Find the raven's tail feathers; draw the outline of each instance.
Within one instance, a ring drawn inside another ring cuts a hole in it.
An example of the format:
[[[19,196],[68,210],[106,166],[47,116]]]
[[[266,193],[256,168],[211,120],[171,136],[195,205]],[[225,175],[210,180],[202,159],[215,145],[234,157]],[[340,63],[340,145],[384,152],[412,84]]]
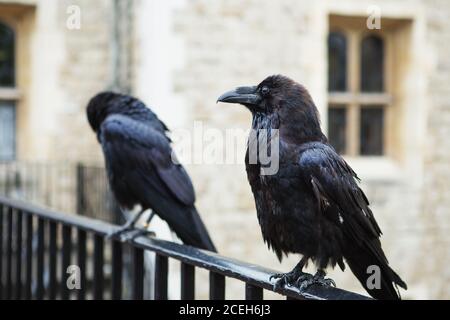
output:
[[[189,237],[189,239],[182,239],[183,243],[197,247],[201,249],[205,249],[210,251],[217,252],[217,250],[200,216],[195,207],[191,208],[190,212],[195,230],[195,237]]]
[[[360,246],[352,246],[352,250],[345,255],[347,263],[352,271],[369,294],[376,299],[385,300],[397,300],[401,299],[397,286],[407,289],[407,285],[389,265],[387,260],[381,248],[381,245],[378,239],[372,241],[369,245],[364,247]]]

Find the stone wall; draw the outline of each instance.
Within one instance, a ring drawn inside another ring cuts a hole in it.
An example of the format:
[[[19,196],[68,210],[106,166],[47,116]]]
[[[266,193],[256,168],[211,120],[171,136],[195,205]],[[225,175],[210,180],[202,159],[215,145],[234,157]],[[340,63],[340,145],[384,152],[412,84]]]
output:
[[[406,136],[402,160],[392,163],[392,177],[381,164],[348,159],[363,179],[363,188],[371,201],[374,212],[384,232],[382,239],[383,245],[392,265],[407,282],[410,289],[402,295],[407,298],[449,298],[447,283],[450,258],[448,254],[449,190],[448,180],[450,148],[436,147],[446,141],[449,126],[447,90],[450,74],[447,66],[445,44],[450,32],[446,19],[450,6],[447,2],[423,2],[381,1],[382,17],[410,19],[413,24],[408,34],[414,54],[404,65],[410,76],[405,81],[414,85],[416,89],[406,86],[404,101],[406,112],[396,122]],[[268,75],[276,73],[286,74],[304,84],[310,91],[323,116],[326,112],[326,39],[328,14],[335,13],[365,16],[367,7],[372,3],[365,1],[317,1],[313,3],[306,1],[199,1],[191,1],[173,12],[173,33],[183,38],[184,66],[175,72],[173,94],[182,96],[189,115],[185,122],[187,127],[194,121],[204,121],[205,125],[217,128],[250,128],[250,116],[244,109],[233,105],[215,105],[215,100],[224,90],[240,85],[257,83]],[[198,192],[198,204],[221,252],[226,255],[286,271],[295,264],[297,257],[291,257],[280,265],[273,254],[263,244],[256,218],[253,200],[242,163],[235,165],[218,165],[188,166]],[[348,289],[363,292],[350,272],[335,271],[330,274],[337,279],[338,285]],[[436,66],[430,68],[430,57],[435,54]],[[421,82],[429,76],[431,81],[425,89]],[[426,126],[422,115],[428,115]],[[243,153],[237,157],[243,161]]]
[[[428,266],[427,273],[433,275],[429,280],[430,292],[432,297],[449,298],[450,290],[447,285],[450,280],[450,231],[450,143],[449,139],[450,133],[450,73],[449,48],[447,44],[450,40],[450,25],[448,20],[449,6],[448,1],[428,1],[426,10],[428,32],[427,37],[433,53],[433,68],[428,81],[429,97],[431,102],[427,120],[427,145],[424,158],[425,164],[425,178],[422,196],[423,202],[422,209],[425,217],[424,222],[427,226],[426,243],[425,254],[421,257],[423,265]]]
[[[164,1],[154,0],[133,1],[133,8],[113,0],[13,1],[35,7],[20,19],[29,38],[29,57],[19,52],[24,96],[20,103],[20,159],[103,161],[99,146],[85,119],[85,106],[89,98],[99,90],[115,87],[137,95],[150,105],[172,129],[192,129],[195,121],[202,122],[205,129],[249,129],[250,115],[240,106],[215,104],[217,97],[224,91],[238,85],[255,84],[268,75],[276,73],[286,74],[306,86],[311,93],[322,115],[326,119],[326,43],[329,13],[364,16],[372,1],[360,0],[326,1],[191,0]],[[373,210],[384,232],[383,245],[392,265],[411,287],[403,296],[410,298],[448,298],[450,225],[450,144],[446,147],[450,124],[449,90],[450,66],[446,44],[450,39],[450,26],[447,20],[450,9],[449,1],[403,1],[385,0],[377,2],[386,17],[410,19],[412,25],[404,34],[411,38],[411,57],[403,62],[402,68],[406,69],[405,95],[401,97],[403,111],[396,125],[408,139],[402,147],[403,158],[386,166],[352,159],[348,159],[363,179],[363,187],[372,203]],[[234,165],[212,164],[186,164],[197,191],[197,205],[221,253],[225,255],[285,271],[290,270],[299,257],[290,257],[280,265],[262,241],[252,196],[247,181],[241,151]],[[333,271],[331,275],[342,288],[364,292],[350,272]],[[81,9],[81,30],[71,30],[66,27],[68,5],[78,5]],[[244,295],[241,284],[230,281],[228,293],[234,297]],[[114,29],[115,18],[125,20],[119,29]],[[204,298],[206,287],[201,289]]]
[[[65,1],[56,1],[28,0],[30,1],[0,1],[13,7],[20,4],[26,5],[25,9],[20,9],[21,14],[11,18],[19,27],[16,32],[19,43],[27,42],[23,50],[18,50],[17,71],[20,79],[25,79],[18,84],[22,94],[18,107],[19,120],[18,146],[20,159],[83,160],[97,162],[102,161],[97,142],[86,121],[85,108],[89,98],[101,90],[112,89],[129,92],[131,85],[132,48],[133,44],[131,14],[133,7],[130,1],[102,0],[94,2],[85,0]],[[68,21],[74,13],[72,7],[78,8],[80,15],[80,28],[68,26]]]

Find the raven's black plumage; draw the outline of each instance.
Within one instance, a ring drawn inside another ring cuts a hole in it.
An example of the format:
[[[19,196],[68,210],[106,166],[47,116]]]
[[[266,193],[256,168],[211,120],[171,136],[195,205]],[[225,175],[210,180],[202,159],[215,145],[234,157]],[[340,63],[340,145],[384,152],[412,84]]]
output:
[[[90,100],[87,109],[88,120],[92,128],[96,133],[103,150],[109,182],[113,192],[118,202],[122,207],[130,209],[138,203],[145,209],[151,209],[165,221],[184,243],[204,249],[216,251],[215,247],[194,205],[195,199],[195,194],[190,178],[182,166],[174,161],[170,140],[166,135],[167,127],[159,120],[155,114],[140,101],[132,97],[111,92],[104,92],[97,95]]]
[[[258,218],[264,239],[281,261],[283,254],[298,253],[303,254],[303,259],[290,275],[299,275],[306,262],[310,259],[321,269],[338,264],[344,270],[344,259],[361,283],[373,297],[381,299],[399,299],[395,284],[406,289],[406,285],[390,267],[381,247],[379,239],[381,231],[370,209],[368,200],[355,181],[359,178],[346,162],[329,144],[320,127],[318,112],[306,89],[289,78],[280,75],[268,77],[256,87],[240,87],[221,96],[218,101],[243,104],[253,113],[253,129],[278,129],[279,137],[279,171],[273,175],[261,175],[261,165],[259,161],[252,164],[249,160],[249,149],[246,156],[246,167],[249,181],[254,195]],[[380,266],[381,276],[381,289],[371,289],[367,287],[366,280],[371,275],[366,268],[371,265]]]

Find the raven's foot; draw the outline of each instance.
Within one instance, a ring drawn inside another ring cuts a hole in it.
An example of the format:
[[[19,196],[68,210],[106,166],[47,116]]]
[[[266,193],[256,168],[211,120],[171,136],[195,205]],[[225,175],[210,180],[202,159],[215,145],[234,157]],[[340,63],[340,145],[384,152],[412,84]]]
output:
[[[311,277],[303,278],[299,278],[296,283],[301,293],[302,292],[303,292],[312,285],[314,284],[318,284],[324,286],[332,286],[336,287],[336,283],[332,279],[328,278],[325,278],[326,273],[322,270],[318,270],[316,274],[314,276],[308,275]]]
[[[122,240],[123,236],[128,233],[133,232],[131,231],[135,230],[134,226],[126,224],[118,229],[107,234],[106,237],[107,240],[110,240],[114,238],[119,238]]]
[[[290,286],[294,285],[300,281],[304,281],[308,279],[313,277],[313,275],[295,269],[287,273],[280,273],[274,274],[270,276],[269,281],[273,279],[277,279],[273,286],[274,290],[280,289],[281,288],[286,285]]]
[[[133,240],[138,237],[141,236],[148,235],[146,236],[155,237],[156,235],[156,233],[147,229],[143,228],[138,228],[131,230],[132,231],[126,233],[122,239],[124,241],[129,241]]]

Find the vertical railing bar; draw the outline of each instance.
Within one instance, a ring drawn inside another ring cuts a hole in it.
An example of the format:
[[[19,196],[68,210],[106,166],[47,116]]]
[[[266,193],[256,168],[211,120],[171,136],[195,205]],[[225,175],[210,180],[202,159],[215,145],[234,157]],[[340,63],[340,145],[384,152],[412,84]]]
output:
[[[71,240],[72,231],[71,226],[63,225],[62,228],[62,253],[61,274],[61,278],[60,276],[61,281],[60,285],[61,291],[61,300],[68,300],[70,297],[70,293],[69,289],[67,285],[68,276],[67,269],[71,263],[72,239]]]
[[[0,204],[0,300],[4,299],[3,298],[4,283],[3,280],[3,266],[4,258],[3,260],[4,255],[3,242],[3,238],[4,232],[3,234],[4,224],[4,208],[2,204]]]
[[[194,300],[195,298],[195,267],[192,265],[182,262],[181,263],[181,299],[184,300]]]
[[[85,169],[82,163],[77,163],[76,168],[76,210],[77,214],[81,215],[85,215],[86,214],[84,208],[84,196],[85,188],[84,177],[84,173]]]
[[[225,298],[225,276],[215,272],[211,271],[210,272],[209,276],[210,286],[210,300],[224,300]]]
[[[49,262],[49,300],[56,300],[57,288],[57,250],[58,252],[57,245],[57,223],[53,221],[49,221],[49,252],[48,256]]]
[[[77,248],[77,260],[80,272],[80,284],[81,288],[77,290],[78,296],[78,300],[84,300],[86,297],[86,283],[87,285],[86,276],[86,233],[83,229],[78,229],[77,232],[78,247]]]
[[[32,275],[33,267],[32,269],[33,263],[33,246],[32,248],[33,240],[33,218],[32,214],[28,213],[27,212],[26,219],[26,263],[25,286],[25,293],[24,297],[27,301],[32,299]]]
[[[22,220],[22,215],[23,217],[22,211],[18,210],[16,213],[16,227],[17,225],[16,234],[16,275],[15,288],[16,292],[15,293],[15,297],[17,300],[21,299],[22,293],[22,225],[23,221]]]
[[[160,255],[156,253],[155,260],[155,277],[154,281],[155,285],[155,300],[167,300],[168,296],[167,294],[168,282],[168,257]]]
[[[132,247],[133,265],[133,294],[132,296],[133,300],[143,300],[143,292],[144,270],[144,250],[137,247]]]
[[[44,244],[45,236],[45,222],[42,218],[38,218],[38,235],[37,258],[36,277],[37,281],[36,294],[36,299],[41,300],[44,298],[44,254],[45,242]]]
[[[248,300],[262,300],[263,298],[263,288],[257,287],[252,285],[248,283],[246,283],[245,286],[245,299]]]
[[[8,299],[12,299],[11,292],[12,294],[12,247],[13,217],[13,210],[10,206],[8,209],[7,216],[7,228],[6,249],[7,253],[6,260],[6,289],[5,298]]]
[[[3,291],[4,287],[3,282],[3,264],[4,258],[3,260],[4,255],[3,248],[3,229],[4,225],[3,220],[3,206],[0,202],[0,300],[4,299],[3,298]]]
[[[93,298],[96,300],[103,300],[104,277],[103,273],[104,255],[104,243],[103,236],[95,233],[94,238],[94,278],[93,282],[94,284],[94,289]]]
[[[122,246],[121,242],[113,240],[112,243],[112,288],[111,299],[116,300],[120,300],[122,297],[122,271],[123,267],[122,256]]]

